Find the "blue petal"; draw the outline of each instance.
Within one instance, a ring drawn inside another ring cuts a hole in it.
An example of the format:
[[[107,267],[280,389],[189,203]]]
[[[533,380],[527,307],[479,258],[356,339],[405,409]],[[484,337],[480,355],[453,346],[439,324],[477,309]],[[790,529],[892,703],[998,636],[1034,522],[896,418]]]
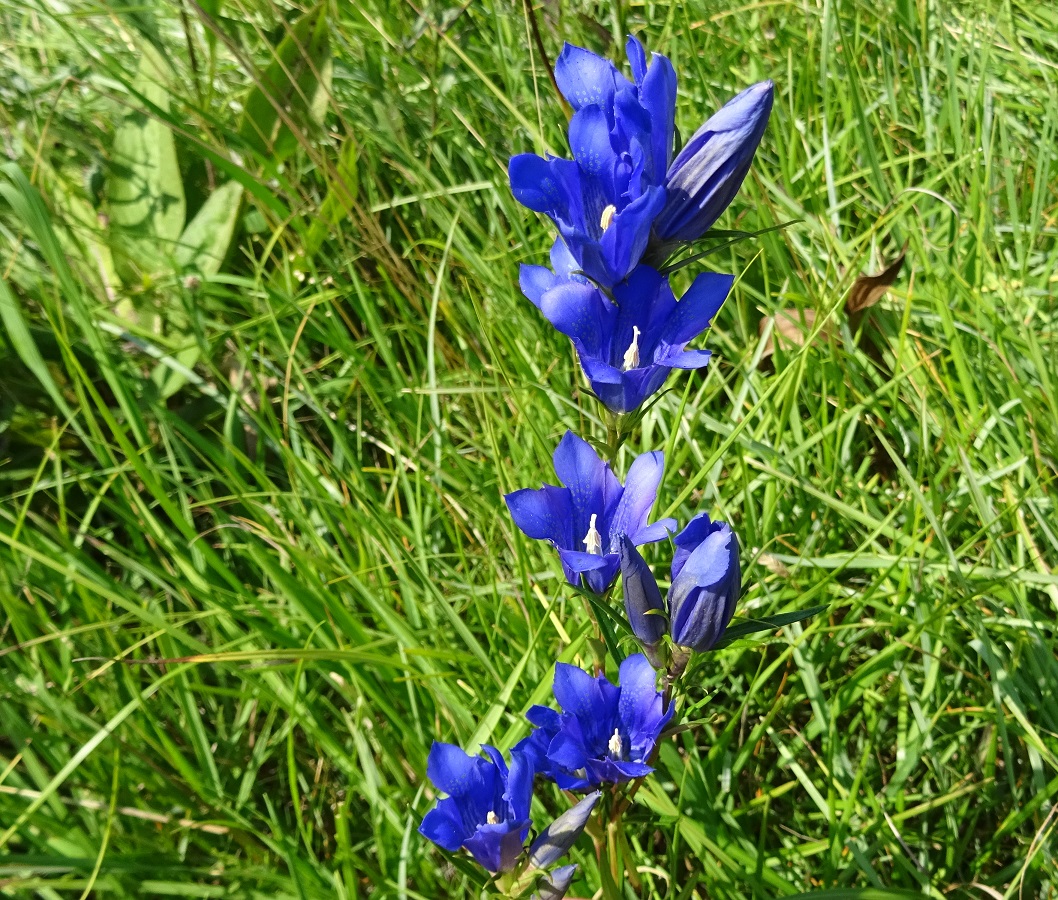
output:
[[[529,736],[518,742],[512,750],[512,754],[517,753],[523,755],[531,762],[534,772],[550,775],[551,763],[547,756],[547,751],[553,737],[544,728],[537,728]]]
[[[605,783],[621,783],[639,777],[643,777],[653,772],[653,768],[645,763],[630,761],[615,760],[609,757],[589,760],[587,767],[590,782],[594,784]]]
[[[669,593],[672,638],[676,643],[703,652],[711,648],[722,637],[731,618],[741,585],[737,538],[726,524],[715,523],[722,526],[714,531],[688,556],[679,573],[673,580]]]
[[[707,513],[702,512],[696,515],[689,521],[686,527],[675,536],[674,541],[676,548],[671,565],[670,573],[672,580],[677,577],[690,554],[716,529]]]
[[[427,760],[427,776],[437,788],[454,797],[459,797],[474,791],[481,791],[484,787],[479,768],[480,758],[471,758],[459,747],[451,744],[434,741]]]
[[[466,835],[456,802],[451,797],[439,800],[436,807],[427,813],[418,829],[421,835],[448,852],[454,852],[461,848]]]
[[[632,343],[634,326],[640,330],[639,342],[641,365],[647,367],[653,360],[653,350],[659,336],[660,328],[671,315],[677,305],[664,277],[650,266],[641,265],[636,267],[626,280],[615,287],[613,292],[618,311],[617,319],[614,325],[610,357],[607,361],[614,366],[622,365],[625,352]]]
[[[668,368],[656,366],[647,366],[624,372],[586,353],[582,345],[575,341],[582,367],[591,384],[592,390],[606,407],[616,413],[630,412],[641,406],[645,399],[657,391],[664,382],[668,374]]]
[[[670,517],[661,519],[654,523],[645,526],[632,536],[633,543],[637,546],[664,540],[677,529],[678,525],[675,519]]]
[[[666,176],[667,204],[655,223],[655,232],[664,241],[687,241],[696,239],[710,227],[733,199],[746,175],[766,126],[772,105],[773,87],[772,82],[763,82],[745,90],[705,123],[692,137],[673,161]]]
[[[535,767],[532,755],[511,750],[511,763],[507,783],[505,798],[509,804],[514,818],[520,820],[529,819],[535,773]]]
[[[583,743],[567,731],[560,731],[553,739],[548,749],[548,758],[554,763],[564,769],[574,772],[585,767],[588,759],[587,751]]]
[[[557,663],[554,681],[554,694],[558,702],[568,715],[573,717],[583,732],[584,746],[593,746],[599,735],[604,734],[607,739],[612,731],[610,724],[615,714],[620,691],[603,676],[596,678],[575,666]],[[565,720],[560,734],[569,733]]]
[[[626,277],[639,262],[648,243],[652,223],[665,204],[665,189],[659,186],[653,186],[648,188],[638,197],[616,214],[599,242],[609,277],[605,287],[609,287]]]
[[[579,264],[561,238],[557,238],[550,251],[550,259],[552,268],[558,277],[571,277],[579,268]]]
[[[598,106],[584,106],[574,114],[569,125],[569,141],[573,156],[577,163],[587,175],[598,176],[612,169],[615,159],[615,155],[611,146],[609,130],[606,113]]]
[[[543,294],[555,287],[561,280],[545,266],[521,264],[519,274],[519,285],[524,295],[535,305],[539,308]]]
[[[676,74],[669,59],[659,54],[653,54],[650,68],[640,86],[641,101],[651,117],[651,146],[655,175],[659,178],[663,177],[672,158],[675,129],[675,108],[677,88]]]
[[[534,705],[526,712],[526,718],[534,725],[546,730],[557,731],[560,724],[560,716],[554,709],[540,705]]]
[[[672,714],[671,707],[667,716],[663,712],[663,697],[656,689],[657,674],[643,654],[636,654],[626,658],[620,666],[620,683],[619,718],[631,741],[630,754],[632,759],[645,760],[651,753],[659,733]]]
[[[571,524],[572,512],[569,492],[565,489],[546,484],[540,489],[523,489],[507,494],[504,498],[516,525],[531,539],[550,540],[558,546],[571,546],[573,539]]]
[[[685,293],[666,322],[661,335],[663,341],[672,345],[683,345],[703,332],[708,326],[726,299],[733,283],[733,276],[707,272],[699,275]]]
[[[694,370],[706,367],[711,359],[712,351],[704,350],[695,350],[691,349],[678,352],[670,352],[658,362],[667,367],[689,370]]]
[[[641,41],[635,35],[629,35],[626,44],[626,53],[628,58],[635,82],[641,84],[647,72],[646,54],[645,49]]]
[[[589,530],[593,513],[601,519],[607,507],[607,500],[619,492],[619,483],[608,465],[601,460],[595,450],[585,441],[571,431],[567,431],[555,451],[553,458],[555,471],[563,485],[568,489],[572,511],[572,543],[564,545],[568,550],[580,549]],[[605,522],[597,520],[596,527],[605,539]]]
[[[480,865],[493,873],[510,871],[515,867],[522,852],[529,823],[504,822],[494,825],[482,825],[475,834],[466,840],[463,845]]]
[[[569,281],[555,287],[544,294],[539,305],[544,316],[559,332],[583,344],[587,353],[596,355],[601,352],[615,317],[613,305],[598,288],[577,282]]]
[[[505,781],[508,777],[508,767],[501,752],[496,748],[490,745],[481,744],[481,749],[489,759],[498,771],[502,780]]]
[[[655,645],[664,633],[666,624],[661,593],[656,581],[645,561],[627,535],[620,535],[620,546],[622,583],[625,611],[635,637],[647,645]]]
[[[555,64],[555,76],[559,89],[575,111],[587,105],[609,106],[617,86],[625,86],[629,83],[617,70],[612,62],[582,48],[566,43]]]
[[[626,534],[635,539],[636,534],[644,527],[655,502],[657,493],[664,471],[664,454],[659,451],[642,454],[636,458],[629,469],[623,493],[610,525],[609,546],[615,550],[619,547],[619,535]]]
[[[516,200],[524,206],[538,212],[550,214],[566,207],[566,199],[567,193],[556,178],[550,162],[534,154],[518,154],[510,159],[508,171],[512,192]]]

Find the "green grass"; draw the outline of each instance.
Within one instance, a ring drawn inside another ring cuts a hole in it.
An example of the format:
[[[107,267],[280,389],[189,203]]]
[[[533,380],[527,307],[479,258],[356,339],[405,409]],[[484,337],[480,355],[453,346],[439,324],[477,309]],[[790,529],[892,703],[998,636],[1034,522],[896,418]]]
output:
[[[523,710],[547,699],[554,659],[589,661],[590,624],[548,549],[514,530],[500,494],[551,478],[550,451],[565,428],[602,438],[598,409],[581,385],[571,350],[517,291],[517,263],[544,260],[551,229],[509,197],[504,168],[512,152],[563,148],[564,120],[517,3],[331,3],[315,36],[295,25],[297,10],[268,3],[70,4],[0,0],[0,137],[9,164],[0,174],[0,354],[0,894],[50,898],[101,896],[425,898],[476,896],[480,878],[414,833],[433,796],[423,774],[431,740],[510,745],[527,732]],[[798,224],[719,250],[707,263],[740,278],[709,339],[716,356],[707,373],[680,374],[631,443],[668,452],[660,509],[685,518],[702,508],[734,523],[743,544],[743,615],[772,615],[825,604],[826,613],[697,660],[689,674],[699,727],[669,741],[626,818],[638,883],[628,898],[841,897],[1051,897],[1056,889],[1058,519],[1054,505],[1058,431],[1058,163],[1058,15],[1047,3],[819,0],[715,3],[541,3],[536,16],[552,59],[565,38],[616,56],[628,29],[673,59],[682,84],[677,118],[683,134],[749,81],[775,79],[776,107],[750,179],[719,227],[754,231],[796,218]],[[179,170],[155,168],[184,189],[187,216],[156,208],[177,232],[219,184],[233,178],[244,188],[230,253],[196,279],[171,241],[121,229],[115,135],[173,135]],[[841,307],[854,277],[890,261],[908,243],[900,280],[853,330]],[[806,347],[783,345],[764,369],[759,322],[787,307],[818,312]],[[297,77],[282,116],[266,104],[278,141],[248,129],[238,110],[286,72]],[[160,94],[135,76],[153,41],[172,69]],[[587,838],[573,853],[583,872],[570,896],[591,897],[600,882]],[[565,808],[545,790],[539,816]],[[292,49],[317,40],[311,66]]]

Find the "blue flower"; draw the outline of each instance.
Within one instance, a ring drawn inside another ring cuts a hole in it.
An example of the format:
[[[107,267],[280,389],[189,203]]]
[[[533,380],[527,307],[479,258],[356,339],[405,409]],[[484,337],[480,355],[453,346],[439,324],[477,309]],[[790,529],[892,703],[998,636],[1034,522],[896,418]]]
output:
[[[515,748],[530,757],[538,771],[551,778],[564,790],[578,790],[604,783],[619,783],[650,774],[654,770],[649,763],[661,731],[674,715],[672,703],[665,710],[663,695],[656,690],[656,673],[642,653],[625,658],[620,667],[620,686],[613,685],[604,676],[594,677],[577,667],[560,663],[556,664],[554,694],[564,712],[559,713],[547,707],[533,706],[526,716],[538,729]]]
[[[434,741],[428,758],[427,775],[436,787],[448,794],[425,817],[418,830],[420,834],[450,853],[464,847],[480,865],[494,873],[511,871],[518,862],[530,825],[530,809],[534,772],[530,759],[520,752],[512,753],[510,770],[497,749],[486,745],[482,748],[489,758],[469,757],[460,747]]]
[[[668,595],[670,631],[674,643],[698,652],[708,651],[722,638],[731,619],[741,590],[741,581],[738,539],[727,523],[711,521],[708,515],[702,513],[692,519],[674,541],[676,548],[671,568],[672,583]]]
[[[654,235],[663,243],[693,241],[705,233],[729,205],[743,182],[766,127],[773,102],[773,83],[765,80],[741,92],[701,126],[682,149],[669,168],[665,182],[666,198],[664,207],[654,223]]]
[[[693,518],[674,539],[676,547],[671,568],[671,584],[667,599],[670,634],[674,643],[697,652],[704,652],[714,647],[723,636],[732,617],[741,588],[738,540],[728,524],[713,521],[704,513]],[[663,634],[664,609],[656,582],[642,557],[630,541],[622,540],[621,545],[622,584],[626,611],[633,634],[651,651]]]
[[[570,584],[577,586],[583,574],[590,589],[597,593],[605,592],[616,576],[619,565],[619,537],[624,533],[637,545],[662,540],[675,526],[675,520],[667,519],[648,525],[647,520],[654,504],[664,468],[663,454],[656,451],[640,455],[631,464],[624,487],[590,445],[568,430],[553,454],[554,468],[563,487],[545,485],[540,489],[522,489],[506,495],[505,499],[516,525],[530,538],[550,541],[558,550],[564,572]]]
[[[688,342],[705,331],[730,292],[733,276],[702,272],[677,303],[667,279],[648,265],[639,265],[627,280],[612,287],[613,301],[598,287],[568,276],[568,255],[556,247],[551,251],[555,274],[540,266],[522,266],[521,281],[523,291],[557,330],[571,338],[594,394],[613,412],[626,413],[636,409],[662,386],[672,369],[698,369],[708,364],[710,351],[685,349]]]
[[[648,68],[644,49],[636,38],[629,38],[627,49],[634,80],[630,81],[609,61],[579,47],[566,44],[555,65],[556,82],[575,111],[568,130],[573,160],[522,153],[512,158],[508,169],[513,195],[522,205],[551,217],[581,272],[605,288],[625,278],[638,262],[649,243],[652,222],[665,204],[664,180],[673,148],[676,77],[668,58],[655,54]]]

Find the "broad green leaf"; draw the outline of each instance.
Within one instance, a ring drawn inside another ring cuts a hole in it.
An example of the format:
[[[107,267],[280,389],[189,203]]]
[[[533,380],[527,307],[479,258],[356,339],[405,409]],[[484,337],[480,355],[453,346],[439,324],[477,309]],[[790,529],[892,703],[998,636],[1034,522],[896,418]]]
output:
[[[220,186],[212,193],[186,228],[176,249],[176,261],[180,267],[190,269],[204,276],[212,276],[218,272],[228,252],[238,219],[244,190],[241,184],[231,181]]]
[[[320,4],[295,22],[275,49],[272,62],[258,77],[257,82],[246,100],[239,134],[267,165],[276,166],[293,153],[301,138],[323,119],[329,94],[333,67],[330,49],[329,27],[324,6]]]
[[[116,257],[119,273],[126,282],[142,280],[143,275],[155,270],[173,253],[174,245],[184,228],[186,206],[173,135],[168,126],[158,119],[152,111],[134,108],[127,114],[115,133],[111,158],[111,170],[107,185],[107,207],[117,249]],[[134,92],[163,112],[169,112],[169,95],[165,84],[172,75],[168,64],[150,44],[143,44],[139,70],[132,86]]]

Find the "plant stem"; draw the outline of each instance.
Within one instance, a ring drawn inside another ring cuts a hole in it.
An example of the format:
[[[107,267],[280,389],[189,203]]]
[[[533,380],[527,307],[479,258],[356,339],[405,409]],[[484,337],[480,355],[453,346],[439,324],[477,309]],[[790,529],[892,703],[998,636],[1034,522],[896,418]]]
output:
[[[622,442],[622,435],[619,426],[620,417],[616,414],[608,412],[606,420],[607,424],[607,438],[606,443],[608,460],[613,468],[616,464],[617,458]]]

